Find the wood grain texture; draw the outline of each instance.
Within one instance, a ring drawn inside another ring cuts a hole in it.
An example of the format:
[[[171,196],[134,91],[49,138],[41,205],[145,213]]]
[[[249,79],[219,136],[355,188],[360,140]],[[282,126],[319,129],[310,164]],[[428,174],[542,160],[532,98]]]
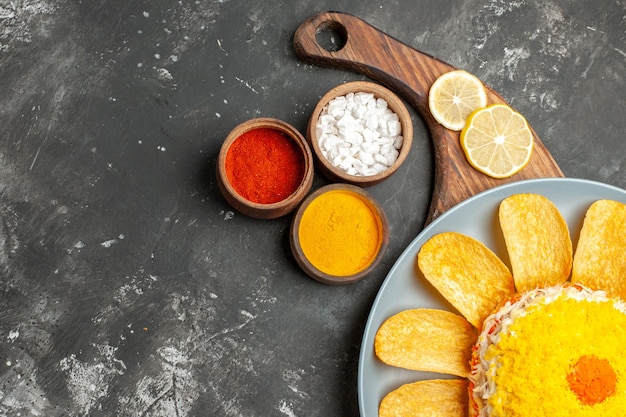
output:
[[[550,177],[564,177],[562,172],[534,130],[534,147],[530,162],[522,171],[507,179],[495,179],[478,172],[467,162],[459,140],[460,133],[446,129],[435,121],[428,109],[428,93],[430,86],[439,76],[456,68],[436,58],[415,49],[380,31],[357,17],[345,13],[325,12],[310,18],[301,24],[294,34],[294,48],[297,56],[303,61],[321,66],[348,70],[363,74],[393,90],[409,103],[423,118],[430,131],[435,153],[435,170],[433,194],[427,220],[427,224],[456,204],[478,193],[494,187],[519,180]],[[328,30],[342,34],[346,43],[334,50],[328,50],[319,44],[317,38],[318,32]],[[487,86],[488,104],[507,103],[499,94]]]

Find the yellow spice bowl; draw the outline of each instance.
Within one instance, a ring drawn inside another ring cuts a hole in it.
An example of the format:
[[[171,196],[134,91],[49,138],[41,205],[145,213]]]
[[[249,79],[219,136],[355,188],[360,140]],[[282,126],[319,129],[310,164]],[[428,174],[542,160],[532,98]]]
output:
[[[341,285],[361,280],[376,268],[383,256],[389,243],[389,228],[386,216],[381,206],[363,188],[350,184],[338,183],[321,187],[307,197],[300,206],[292,220],[290,232],[290,246],[295,259],[304,272],[313,279],[326,284]]]

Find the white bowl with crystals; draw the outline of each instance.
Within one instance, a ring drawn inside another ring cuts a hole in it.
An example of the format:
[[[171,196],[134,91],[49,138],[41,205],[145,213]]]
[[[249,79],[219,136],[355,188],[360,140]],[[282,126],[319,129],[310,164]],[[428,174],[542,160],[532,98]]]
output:
[[[324,95],[315,108],[308,123],[307,138],[318,161],[320,172],[333,181],[341,181],[362,186],[369,186],[379,183],[395,172],[404,161],[410,150],[413,133],[412,121],[408,110],[402,100],[387,88],[373,82],[357,81],[337,86]]]

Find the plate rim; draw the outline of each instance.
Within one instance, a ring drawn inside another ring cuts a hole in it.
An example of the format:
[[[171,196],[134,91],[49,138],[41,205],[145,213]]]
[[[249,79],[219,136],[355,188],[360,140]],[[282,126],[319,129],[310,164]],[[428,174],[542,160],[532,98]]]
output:
[[[373,336],[376,332],[372,328],[380,304],[385,295],[385,291],[394,277],[394,273],[398,270],[399,266],[405,262],[405,258],[414,250],[414,246],[433,230],[458,211],[480,199],[485,199],[494,194],[502,194],[502,198],[508,195],[524,192],[533,192],[532,189],[553,184],[566,183],[570,185],[583,184],[590,188],[623,195],[626,203],[626,190],[616,186],[589,179],[562,177],[560,178],[542,178],[523,180],[505,184],[483,191],[460,202],[443,213],[432,222],[424,227],[411,241],[400,254],[387,274],[380,286],[370,308],[365,324],[359,349],[357,379],[357,389],[359,412],[360,417],[378,417],[378,413],[373,416],[367,413],[364,395],[365,373],[363,365],[366,359],[365,354],[369,352],[368,345],[373,343]]]

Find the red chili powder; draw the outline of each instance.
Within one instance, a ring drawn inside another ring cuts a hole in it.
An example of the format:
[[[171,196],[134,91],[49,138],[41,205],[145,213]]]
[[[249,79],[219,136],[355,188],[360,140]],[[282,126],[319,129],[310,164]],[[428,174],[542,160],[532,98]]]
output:
[[[304,175],[304,158],[300,149],[297,144],[282,132],[271,128],[259,128],[246,132],[237,138],[230,147],[225,159],[225,169],[228,180],[237,193],[249,201],[265,204],[275,203],[283,200],[295,192],[301,182]]]

